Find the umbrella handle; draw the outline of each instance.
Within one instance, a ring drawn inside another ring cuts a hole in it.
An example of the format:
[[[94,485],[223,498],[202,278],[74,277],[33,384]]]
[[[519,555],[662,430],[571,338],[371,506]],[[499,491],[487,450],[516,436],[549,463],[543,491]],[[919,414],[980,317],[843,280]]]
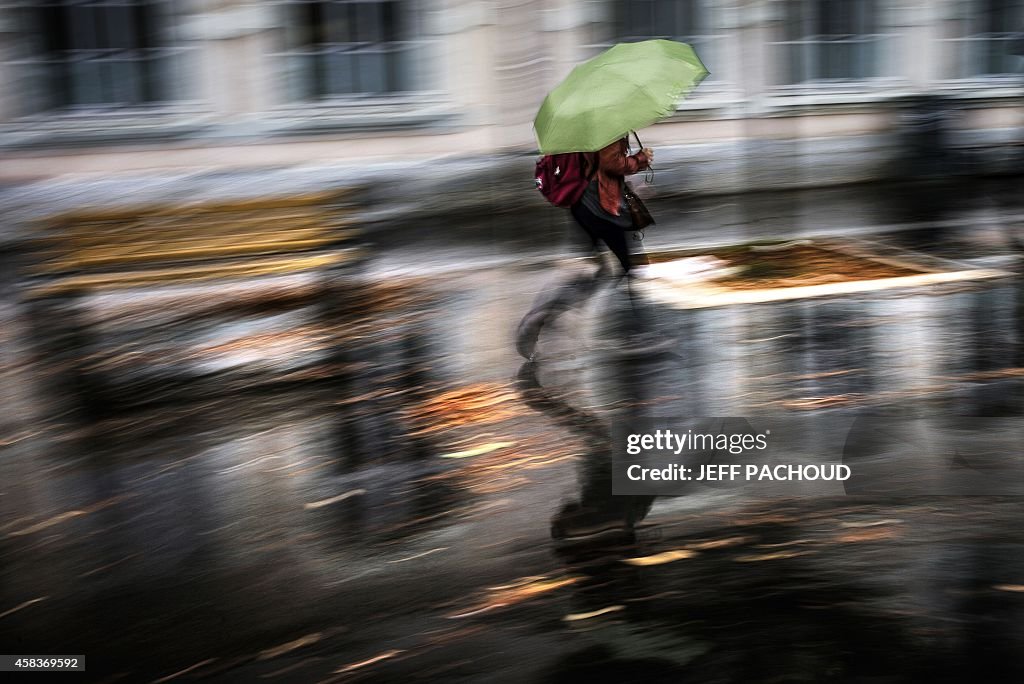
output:
[[[653,167],[649,165],[648,167],[648,171],[645,175],[644,179],[644,183],[648,185],[653,184],[654,178],[654,171]],[[632,131],[633,134],[638,144],[640,150],[642,151],[644,147],[636,131]]]

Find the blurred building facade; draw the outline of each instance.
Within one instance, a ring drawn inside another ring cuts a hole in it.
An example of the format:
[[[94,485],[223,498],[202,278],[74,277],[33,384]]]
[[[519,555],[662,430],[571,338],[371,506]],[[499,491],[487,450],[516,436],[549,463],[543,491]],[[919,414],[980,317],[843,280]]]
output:
[[[693,43],[713,74],[668,120],[647,130],[645,143],[663,149],[661,183],[669,189],[708,191],[852,181],[884,176],[900,106],[915,95],[938,94],[957,105],[956,144],[988,152],[996,161],[1017,138],[1022,116],[1020,37],[1024,24],[1023,0],[62,0],[0,0],[0,182],[14,184],[63,176],[317,166],[436,176],[436,159],[461,160],[469,167],[444,166],[457,177],[462,169],[511,163],[515,173],[526,167],[535,146],[530,123],[546,92],[580,61],[617,41],[661,37]]]

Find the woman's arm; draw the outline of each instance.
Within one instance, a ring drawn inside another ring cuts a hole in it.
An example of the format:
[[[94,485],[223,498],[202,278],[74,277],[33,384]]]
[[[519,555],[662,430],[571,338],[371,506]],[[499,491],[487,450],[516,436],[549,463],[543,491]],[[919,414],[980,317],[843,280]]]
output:
[[[599,165],[602,170],[612,175],[624,176],[633,174],[648,169],[649,161],[643,151],[631,156],[626,156],[626,146],[624,140],[619,140],[600,150],[599,155]]]

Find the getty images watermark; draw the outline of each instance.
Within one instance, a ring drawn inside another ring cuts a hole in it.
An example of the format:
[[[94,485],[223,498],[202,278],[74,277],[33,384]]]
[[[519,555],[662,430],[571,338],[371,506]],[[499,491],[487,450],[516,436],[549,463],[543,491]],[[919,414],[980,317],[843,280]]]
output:
[[[913,419],[831,414],[827,415],[760,418],[650,418],[613,424],[613,494],[685,495],[708,488],[740,488],[753,496],[835,495],[850,494],[891,495],[1024,495],[1024,461],[1017,446],[1024,442],[1024,418],[964,418],[952,416]]]
[[[692,466],[681,462],[670,462],[661,467],[646,467],[638,462],[626,465],[626,477],[631,481],[733,481],[741,479],[748,481],[796,480],[800,481],[831,480],[845,481],[851,474],[850,468],[842,464],[790,464],[699,462],[692,455],[727,454],[732,456],[768,450],[771,428],[757,434],[737,432],[695,432],[692,428],[678,433],[669,428],[657,428],[651,433],[629,433],[626,437],[626,453],[630,456],[638,456],[648,451],[670,453],[678,459],[684,453]]]

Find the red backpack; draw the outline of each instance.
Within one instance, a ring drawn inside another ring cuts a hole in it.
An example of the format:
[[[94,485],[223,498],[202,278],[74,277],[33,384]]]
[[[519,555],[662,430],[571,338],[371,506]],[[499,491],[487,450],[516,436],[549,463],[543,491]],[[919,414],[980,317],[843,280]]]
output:
[[[580,200],[593,175],[586,172],[588,165],[588,157],[586,153],[578,152],[571,152],[544,156],[537,162],[535,170],[535,185],[544,197],[552,204],[559,207],[570,207]]]

